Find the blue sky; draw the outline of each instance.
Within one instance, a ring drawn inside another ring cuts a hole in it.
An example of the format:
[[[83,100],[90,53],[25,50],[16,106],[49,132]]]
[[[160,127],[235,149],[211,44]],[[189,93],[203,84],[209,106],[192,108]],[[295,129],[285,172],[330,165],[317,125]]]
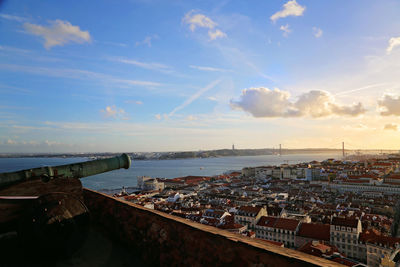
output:
[[[22,1],[3,1],[0,7],[0,152],[86,152],[109,151],[170,151],[227,148],[234,143],[237,148],[277,147],[279,143],[288,148],[313,147],[339,148],[344,140],[349,148],[379,148],[398,149],[400,145],[400,1],[294,1],[168,1],[148,0],[126,1]]]

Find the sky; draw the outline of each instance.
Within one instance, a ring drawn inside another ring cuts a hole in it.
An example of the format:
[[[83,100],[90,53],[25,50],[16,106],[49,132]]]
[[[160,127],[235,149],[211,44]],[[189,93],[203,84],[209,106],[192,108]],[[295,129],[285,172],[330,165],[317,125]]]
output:
[[[177,151],[230,148],[234,143],[236,148],[273,148],[282,144],[282,148],[340,148],[343,141],[347,149],[400,149],[400,1],[341,0],[333,1],[309,0],[218,1],[156,0],[112,0],[49,1],[21,0],[17,1],[0,1],[0,153],[119,152]]]

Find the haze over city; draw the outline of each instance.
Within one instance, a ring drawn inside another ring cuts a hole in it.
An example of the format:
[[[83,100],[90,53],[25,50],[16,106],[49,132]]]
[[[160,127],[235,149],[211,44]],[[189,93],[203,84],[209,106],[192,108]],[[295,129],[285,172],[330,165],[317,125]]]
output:
[[[400,143],[399,127],[400,121],[400,2],[392,0],[384,1],[237,1],[168,1],[148,0],[126,1],[0,1],[0,152],[43,152],[166,151],[229,148],[234,144],[238,148],[255,148],[276,147],[280,144],[288,148],[341,148],[341,142],[345,141],[349,149],[397,149]]]

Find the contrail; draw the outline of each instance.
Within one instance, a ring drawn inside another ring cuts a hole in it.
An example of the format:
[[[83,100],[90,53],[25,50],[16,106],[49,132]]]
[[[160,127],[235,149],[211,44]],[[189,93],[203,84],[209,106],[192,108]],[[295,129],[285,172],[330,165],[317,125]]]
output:
[[[346,94],[355,92],[368,89],[376,87],[381,87],[379,86],[387,85],[387,83],[382,83],[378,84],[374,84],[366,86],[359,88],[346,91],[340,92],[336,94],[335,95],[335,96],[344,95]]]
[[[221,82],[221,79],[219,79],[212,82],[205,87],[201,89],[194,94],[186,100],[180,105],[178,106],[169,113],[168,116],[172,116],[173,115],[178,111],[184,108],[188,105],[190,104],[206,92],[214,87]]]

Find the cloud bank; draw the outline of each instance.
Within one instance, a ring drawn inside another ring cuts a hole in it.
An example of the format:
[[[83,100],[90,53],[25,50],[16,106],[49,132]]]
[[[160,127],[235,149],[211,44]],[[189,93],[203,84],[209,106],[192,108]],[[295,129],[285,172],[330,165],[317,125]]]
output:
[[[381,111],[380,115],[381,114],[383,116],[389,116],[391,115],[400,116],[400,96],[396,96],[387,94],[385,94],[382,98],[378,100],[378,105]]]
[[[91,37],[88,31],[82,31],[79,26],[73,26],[70,22],[61,20],[57,20],[51,21],[49,26],[43,26],[29,23],[25,23],[23,26],[26,31],[31,34],[42,37],[45,41],[44,46],[47,50],[54,46],[62,46],[68,43],[80,43],[91,42]]]
[[[251,114],[255,117],[308,117],[317,118],[335,115],[344,116],[357,116],[366,112],[361,103],[350,105],[351,106],[340,105],[336,103],[334,97],[327,92],[314,90],[303,94],[298,97],[297,101],[290,101],[290,92],[282,91],[278,89],[271,90],[267,88],[262,87],[258,88],[252,88],[243,90],[239,100],[231,100],[231,108],[245,111]]]
[[[278,19],[283,18],[290,16],[302,16],[306,8],[304,7],[306,6],[302,6],[297,3],[296,0],[291,0],[293,1],[288,1],[287,3],[283,5],[283,9],[277,12],[270,17],[271,21],[275,23]]]

